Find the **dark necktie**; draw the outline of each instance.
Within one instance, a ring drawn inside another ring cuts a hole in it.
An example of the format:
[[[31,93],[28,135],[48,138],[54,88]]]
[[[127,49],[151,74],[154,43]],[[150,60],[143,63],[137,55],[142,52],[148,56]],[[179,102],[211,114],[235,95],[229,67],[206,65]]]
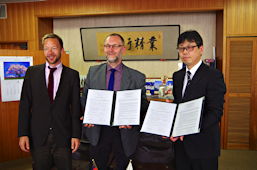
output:
[[[115,69],[111,69],[111,72],[109,80],[108,89],[109,90],[113,91],[114,87],[115,71],[117,71]]]
[[[187,83],[186,87],[190,85],[192,80],[191,79],[191,72],[189,71],[187,71]]]
[[[51,70],[50,71],[48,79],[48,93],[51,103],[53,102],[53,98],[54,84],[54,76],[53,75],[54,71],[58,68],[50,68],[49,66],[47,67]]]

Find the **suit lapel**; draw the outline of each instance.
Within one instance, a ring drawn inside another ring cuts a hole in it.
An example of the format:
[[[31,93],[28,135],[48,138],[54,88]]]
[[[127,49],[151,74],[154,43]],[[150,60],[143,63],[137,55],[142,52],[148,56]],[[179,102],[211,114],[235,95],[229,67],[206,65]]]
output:
[[[131,81],[130,75],[131,76],[129,73],[129,70],[127,66],[123,65],[123,70],[122,74],[121,87],[120,86],[121,89],[119,90],[125,90],[129,89]]]
[[[106,89],[104,90],[108,89],[106,87],[106,76],[107,64],[106,63],[102,65],[99,70],[99,74],[95,76],[99,77],[97,78],[99,82],[98,86],[99,85],[100,86],[99,89]]]
[[[180,103],[182,100],[182,92],[183,88],[184,78],[186,70],[185,68],[180,72],[179,73],[177,77],[177,80],[178,84],[176,84],[176,86],[177,90],[175,91],[180,92],[176,94],[177,96],[177,100],[176,102]]]
[[[63,65],[62,64],[63,67],[60,79],[58,88],[56,93],[55,100],[53,101],[57,100],[60,95],[60,92],[61,94],[63,90],[61,89],[66,88],[64,87],[66,83],[65,82],[68,77],[66,75],[67,71],[66,73],[67,69],[67,67]]]
[[[198,83],[204,75],[204,71],[203,70],[207,67],[203,62],[197,70],[190,84],[187,88],[184,95],[183,100],[187,100],[190,95],[190,94],[194,93],[192,91],[194,88]]]
[[[40,83],[41,88],[44,92],[44,93],[48,98],[50,102],[49,94],[48,96],[48,90],[46,82],[45,69],[45,64],[42,64],[40,67],[40,77],[39,75],[40,80],[39,85]]]

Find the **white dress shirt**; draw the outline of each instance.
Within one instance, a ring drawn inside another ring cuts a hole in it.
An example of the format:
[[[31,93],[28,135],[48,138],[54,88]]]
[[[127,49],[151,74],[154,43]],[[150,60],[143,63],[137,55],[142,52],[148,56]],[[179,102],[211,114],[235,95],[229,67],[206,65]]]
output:
[[[202,60],[200,60],[197,64],[190,69],[190,70],[186,67],[186,73],[184,79],[183,85],[182,96],[184,96],[185,91],[187,84],[188,80],[187,75],[187,71],[190,71],[191,75],[190,76],[190,77],[192,81],[193,77],[195,74],[197,70],[200,66],[202,64]]]

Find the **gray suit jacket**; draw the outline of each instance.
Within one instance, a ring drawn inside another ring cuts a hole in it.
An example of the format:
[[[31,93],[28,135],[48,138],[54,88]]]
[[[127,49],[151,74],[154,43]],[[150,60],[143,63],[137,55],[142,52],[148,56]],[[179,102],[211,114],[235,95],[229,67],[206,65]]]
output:
[[[141,121],[142,121],[145,114],[148,106],[148,102],[146,98],[145,91],[145,75],[139,72],[124,65],[123,64],[123,69],[121,85],[121,90],[138,89],[142,89],[141,102]],[[85,84],[82,97],[81,102],[83,109],[85,108],[86,100],[88,89],[95,89],[106,90],[106,74],[107,64],[105,63],[100,65],[90,67]],[[132,155],[135,151],[137,145],[139,134],[140,127],[134,125],[132,129],[120,129],[122,143],[125,153],[128,157]],[[86,128],[86,135],[91,145],[97,145],[98,141],[100,137],[101,126],[96,126],[92,128]]]

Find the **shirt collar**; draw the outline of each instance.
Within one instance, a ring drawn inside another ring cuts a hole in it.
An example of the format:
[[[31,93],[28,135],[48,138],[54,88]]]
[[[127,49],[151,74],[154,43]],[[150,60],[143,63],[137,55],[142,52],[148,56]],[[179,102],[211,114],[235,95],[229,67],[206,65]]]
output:
[[[119,65],[114,68],[115,70],[121,72],[122,70],[122,68],[123,64],[121,62]],[[109,64],[107,64],[107,71],[111,71],[109,70],[113,69]]]
[[[202,64],[202,60],[200,60],[197,64],[190,69],[190,70],[186,67],[186,71],[190,71],[191,74],[191,77],[193,77],[197,70],[200,66]]]
[[[56,66],[57,69],[61,69],[63,66],[62,67],[62,62]],[[46,63],[46,68],[48,68],[48,66],[51,67],[47,61]]]

